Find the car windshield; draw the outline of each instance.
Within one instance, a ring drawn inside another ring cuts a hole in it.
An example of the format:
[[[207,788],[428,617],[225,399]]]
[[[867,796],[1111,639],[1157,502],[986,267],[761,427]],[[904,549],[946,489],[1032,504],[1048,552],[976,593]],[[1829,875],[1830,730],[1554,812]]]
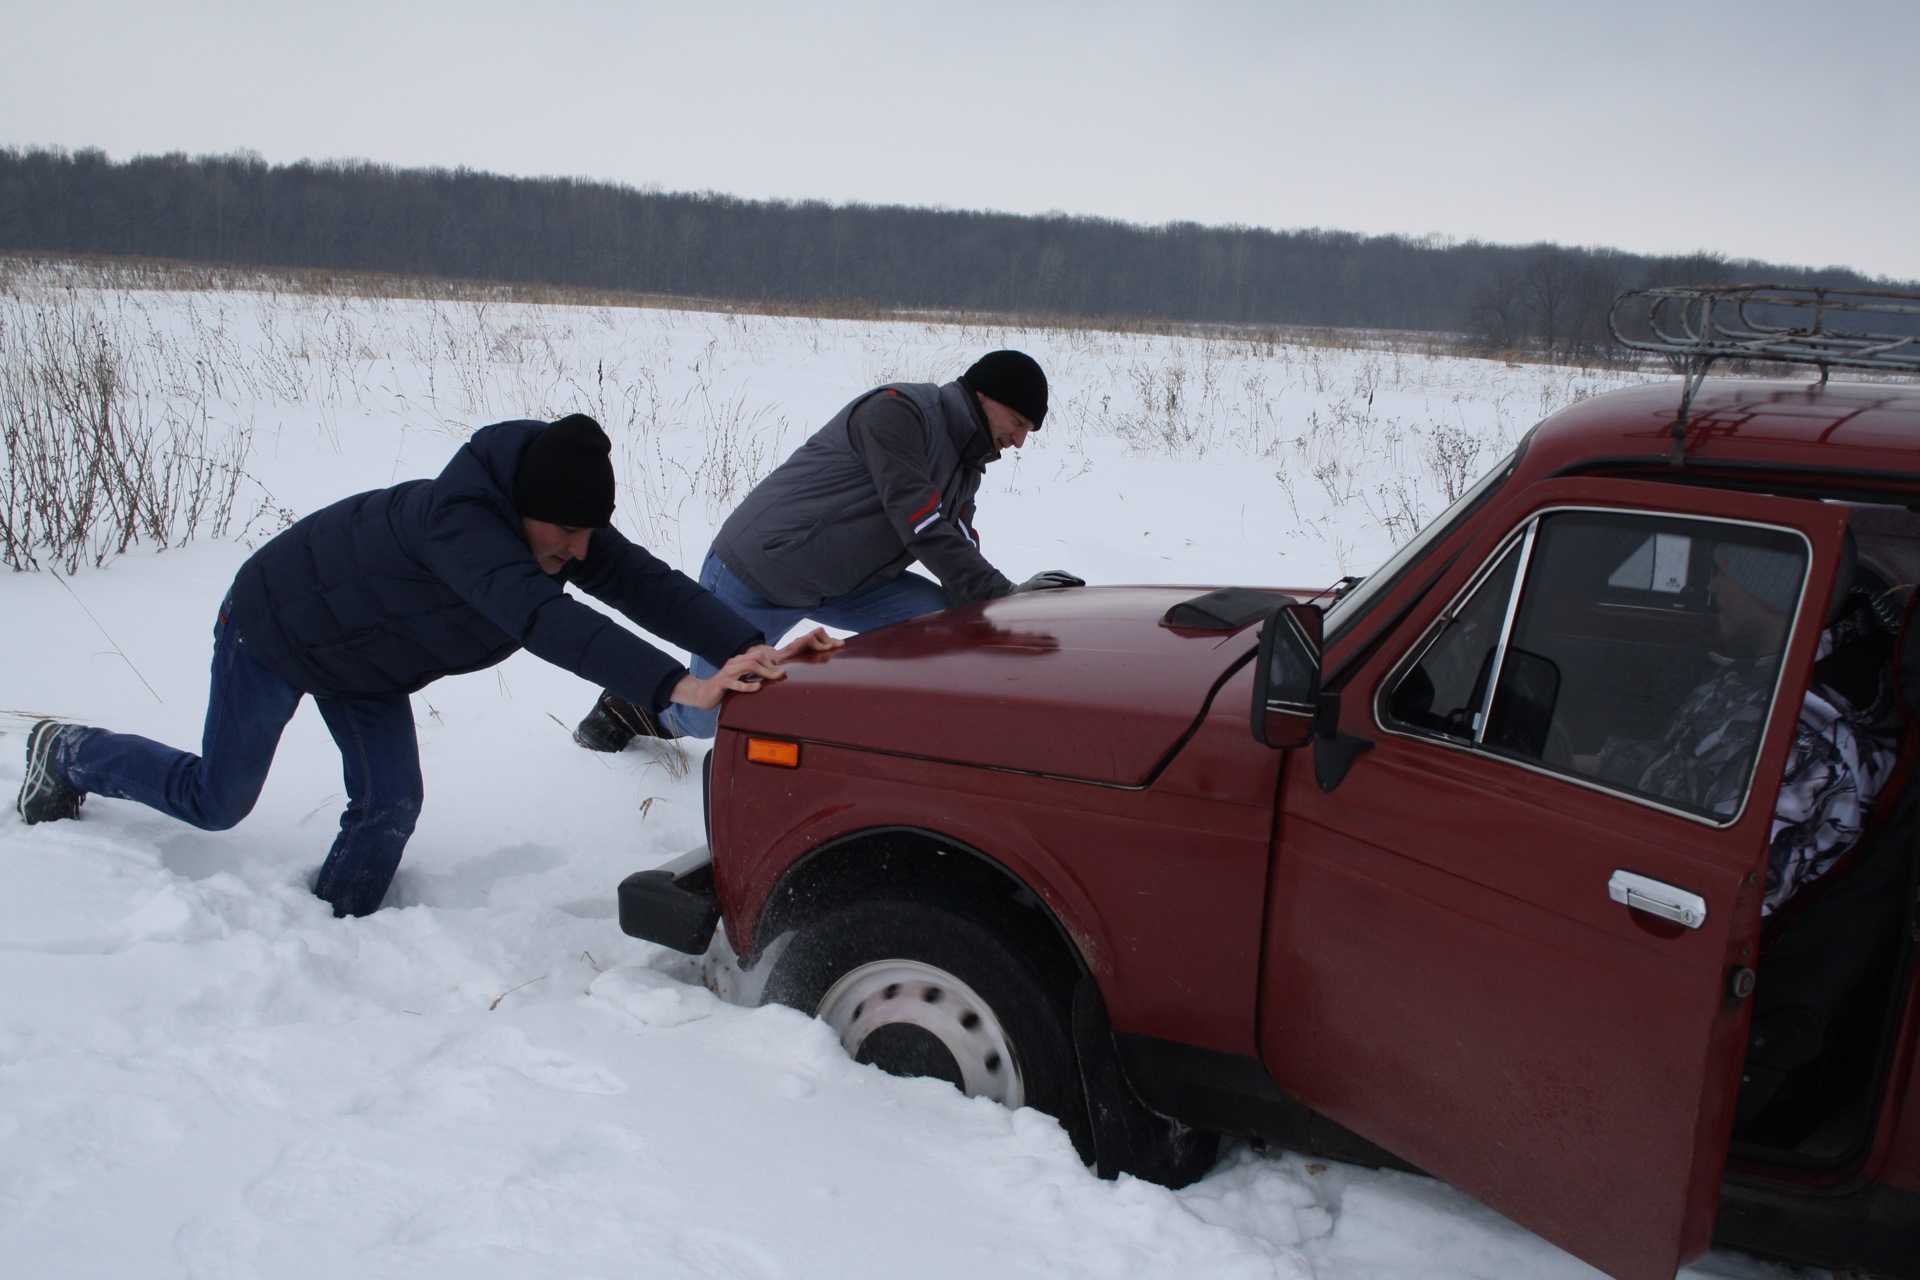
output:
[[[1453,530],[1462,520],[1511,475],[1521,451],[1517,449],[1493,467],[1446,510],[1391,556],[1379,569],[1359,582],[1327,610],[1326,631],[1330,640],[1367,611],[1373,601],[1410,565],[1423,556],[1427,548]]]

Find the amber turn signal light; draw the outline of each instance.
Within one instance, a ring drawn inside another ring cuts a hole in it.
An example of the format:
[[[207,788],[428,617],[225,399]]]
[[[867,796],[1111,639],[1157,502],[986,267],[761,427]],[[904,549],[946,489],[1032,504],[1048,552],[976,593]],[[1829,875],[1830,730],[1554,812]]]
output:
[[[800,750],[798,743],[749,737],[746,744],[747,759],[751,762],[775,765],[792,768],[798,767]]]

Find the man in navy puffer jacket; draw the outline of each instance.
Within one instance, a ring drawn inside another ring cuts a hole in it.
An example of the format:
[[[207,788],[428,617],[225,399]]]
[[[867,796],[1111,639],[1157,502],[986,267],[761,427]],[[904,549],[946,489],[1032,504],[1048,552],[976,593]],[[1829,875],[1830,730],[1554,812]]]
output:
[[[492,667],[521,647],[658,713],[672,703],[705,708],[784,674],[779,664],[799,651],[838,646],[821,628],[781,650],[709,592],[609,527],[615,490],[609,441],[593,418],[573,414],[554,423],[508,421],[477,430],[438,476],[346,498],[290,526],[245,562],[219,612],[209,704],[200,756],[131,735],[44,720],[29,734],[26,777],[15,807],[29,823],[74,816],[88,792],[136,800],[206,830],[229,829],[253,808],[281,733],[303,695],[312,695],[342,753],[348,804],[313,891],[342,915],[366,915],[380,906],[420,811],[423,791],[409,694],[442,676]],[[649,631],[694,653],[714,669],[704,678],[565,592],[569,583],[606,602]]]

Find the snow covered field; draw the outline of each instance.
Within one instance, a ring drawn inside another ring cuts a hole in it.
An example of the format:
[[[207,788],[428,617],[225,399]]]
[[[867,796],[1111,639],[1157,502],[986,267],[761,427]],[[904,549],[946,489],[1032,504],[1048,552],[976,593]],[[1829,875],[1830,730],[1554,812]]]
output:
[[[309,704],[291,724],[256,812],[233,832],[203,834],[125,802],[92,800],[80,821],[32,828],[0,819],[0,1273],[19,1277],[854,1277],[1574,1277],[1593,1271],[1440,1183],[1229,1146],[1217,1170],[1186,1191],[1094,1179],[1053,1120],[852,1065],[824,1029],[790,1010],[733,1008],[692,982],[687,959],[623,936],[614,919],[616,883],[699,842],[698,784],[687,759],[650,744],[609,759],[579,750],[567,737],[595,690],[522,654],[496,670],[441,682],[416,695],[428,804],[384,911],[340,922],[306,892],[343,803],[337,752]],[[624,529],[691,571],[731,502],[857,391],[889,379],[946,380],[994,346],[1032,351],[1053,377],[1053,413],[1022,454],[990,468],[978,513],[985,551],[1012,578],[1059,566],[1098,582],[1320,584],[1373,566],[1545,412],[1629,375],[1246,340],[271,293],[105,290],[43,270],[0,279],[0,327],[82,318],[121,352],[145,407],[250,443],[232,531],[157,554],[143,545],[97,569],[0,575],[0,787],[11,801],[30,719],[43,714],[197,744],[214,610],[237,565],[281,521],[351,492],[437,471],[470,429],[497,419],[591,412],[615,435]],[[1689,1275],[1776,1276],[1787,1270],[1716,1252]]]

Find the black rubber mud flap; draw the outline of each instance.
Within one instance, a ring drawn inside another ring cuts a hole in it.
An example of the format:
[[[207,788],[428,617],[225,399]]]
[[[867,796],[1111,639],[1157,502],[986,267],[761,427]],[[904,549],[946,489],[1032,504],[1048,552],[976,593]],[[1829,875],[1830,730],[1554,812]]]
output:
[[[1084,977],[1075,988],[1072,1013],[1074,1043],[1088,1115],[1092,1152],[1083,1152],[1101,1179],[1113,1179],[1124,1173],[1176,1189],[1196,1181],[1210,1170],[1217,1158],[1219,1135],[1192,1128],[1152,1110],[1138,1097],[1121,1066],[1104,1001],[1094,980]]]
[[[704,845],[660,867],[631,874],[617,887],[619,925],[626,934],[692,955],[706,952],[721,916],[708,849]]]

